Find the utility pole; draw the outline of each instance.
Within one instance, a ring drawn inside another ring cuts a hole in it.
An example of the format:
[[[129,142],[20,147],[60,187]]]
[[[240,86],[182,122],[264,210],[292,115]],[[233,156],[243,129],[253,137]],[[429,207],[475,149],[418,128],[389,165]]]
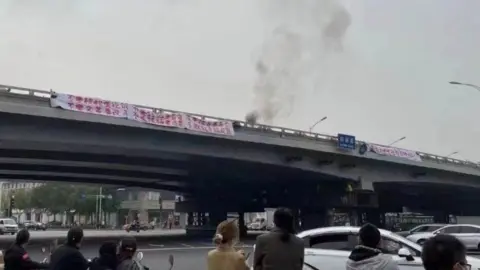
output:
[[[163,210],[163,201],[161,193],[159,191],[159,209],[160,211],[159,216],[159,220],[160,228],[163,228],[162,218]]]
[[[103,197],[102,192],[102,187],[100,187],[99,192],[99,208],[100,224],[98,225],[102,226],[104,219],[103,221],[102,205],[102,201]]]

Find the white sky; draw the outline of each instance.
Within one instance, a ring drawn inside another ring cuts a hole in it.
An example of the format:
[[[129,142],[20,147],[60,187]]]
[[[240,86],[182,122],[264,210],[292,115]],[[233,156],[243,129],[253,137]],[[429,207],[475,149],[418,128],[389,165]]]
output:
[[[243,120],[246,113],[255,108],[256,63],[266,45],[267,51],[279,50],[271,39],[273,29],[282,26],[294,33],[300,41],[301,61],[293,56],[295,77],[283,85],[296,85],[278,93],[281,106],[288,107],[274,120],[274,124],[307,130],[312,123],[326,115],[328,119],[316,127],[314,131],[330,134],[345,133],[355,135],[358,139],[383,144],[387,144],[403,136],[408,137],[396,146],[444,155],[459,151],[454,157],[480,161],[480,126],[476,121],[480,111],[480,92],[469,88],[449,85],[451,79],[480,85],[480,15],[480,1],[430,0],[350,0],[344,3],[351,15],[351,22],[343,41],[343,51],[334,52],[325,48],[321,33],[336,6],[333,0],[96,0],[0,0],[0,83],[72,93]]]

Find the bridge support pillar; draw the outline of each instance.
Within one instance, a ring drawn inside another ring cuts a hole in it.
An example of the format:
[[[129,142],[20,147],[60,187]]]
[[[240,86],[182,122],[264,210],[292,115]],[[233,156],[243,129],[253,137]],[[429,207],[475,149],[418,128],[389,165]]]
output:
[[[238,214],[239,216],[238,223],[240,234],[240,238],[243,238],[247,236],[247,227],[245,223],[245,213],[243,212],[239,212]]]
[[[374,190],[374,182],[371,180],[363,177],[359,177],[359,188],[363,190],[375,191]]]

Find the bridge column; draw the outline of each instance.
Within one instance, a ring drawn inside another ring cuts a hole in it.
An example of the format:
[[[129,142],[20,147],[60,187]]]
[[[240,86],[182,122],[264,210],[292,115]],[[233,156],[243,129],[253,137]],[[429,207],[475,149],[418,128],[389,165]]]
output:
[[[245,213],[243,212],[238,212],[239,217],[238,222],[238,224],[240,232],[240,238],[247,236],[247,227],[245,223]]]
[[[354,207],[350,213],[350,217],[351,225],[360,226],[365,223],[371,223],[379,227],[383,227],[384,218],[382,218],[382,211],[380,211],[378,203],[378,198],[377,194],[374,189],[374,183],[371,179],[360,177],[357,179],[359,180],[358,185],[349,196],[353,195],[354,201]]]

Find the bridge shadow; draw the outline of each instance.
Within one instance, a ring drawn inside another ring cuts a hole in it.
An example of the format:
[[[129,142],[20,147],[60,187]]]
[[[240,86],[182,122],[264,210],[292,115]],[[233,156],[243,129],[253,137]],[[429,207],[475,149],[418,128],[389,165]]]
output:
[[[449,214],[471,216],[475,216],[480,215],[480,209],[478,206],[480,203],[480,189],[476,188],[447,184],[417,183],[390,183],[375,183],[375,190],[378,194],[379,204],[382,209],[387,212],[401,212],[403,207],[407,207],[410,211],[423,212],[441,211]]]

